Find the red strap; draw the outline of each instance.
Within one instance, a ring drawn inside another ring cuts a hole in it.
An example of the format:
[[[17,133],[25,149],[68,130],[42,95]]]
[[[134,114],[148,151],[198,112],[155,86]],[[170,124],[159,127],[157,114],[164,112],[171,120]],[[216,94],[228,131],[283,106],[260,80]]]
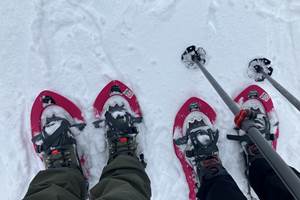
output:
[[[241,128],[241,125],[242,123],[248,115],[248,110],[242,110],[244,109],[240,110],[240,112],[235,116],[234,121],[237,127],[240,128]]]
[[[50,153],[53,155],[58,155],[60,152],[59,151],[55,149],[56,150],[54,150]]]
[[[128,142],[128,138],[124,137],[120,137],[119,139],[120,143],[127,143]]]

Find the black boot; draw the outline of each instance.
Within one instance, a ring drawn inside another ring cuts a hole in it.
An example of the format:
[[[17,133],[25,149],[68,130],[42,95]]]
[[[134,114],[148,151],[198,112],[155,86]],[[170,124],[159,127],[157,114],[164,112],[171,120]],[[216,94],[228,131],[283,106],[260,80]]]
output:
[[[137,157],[137,148],[138,144],[136,138],[138,131],[134,123],[140,123],[143,118],[136,118],[131,115],[126,109],[124,105],[120,106],[116,104],[115,106],[109,106],[109,107],[105,114],[105,122],[107,129],[106,135],[109,151],[109,162],[115,158],[119,155],[127,155]],[[144,163],[143,156],[141,153],[140,158],[142,163]]]
[[[41,133],[33,138],[32,141],[36,146],[36,150],[41,156],[45,165],[45,169],[53,168],[68,167],[78,169],[82,172],[81,166],[79,160],[77,149],[76,141],[73,136],[73,134],[70,128],[78,125],[71,125],[69,121],[65,118],[53,115],[52,117],[47,117]]]

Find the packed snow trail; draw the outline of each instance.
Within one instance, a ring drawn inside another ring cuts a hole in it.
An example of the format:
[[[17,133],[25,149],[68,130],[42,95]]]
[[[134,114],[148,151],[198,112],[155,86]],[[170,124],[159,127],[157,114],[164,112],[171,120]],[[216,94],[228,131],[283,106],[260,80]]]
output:
[[[200,72],[187,70],[180,60],[180,56],[187,46],[193,44],[204,47],[210,57],[206,66],[228,93],[233,97],[244,87],[254,82],[246,76],[247,63],[254,57],[263,56],[272,59],[274,70],[273,77],[299,98],[300,94],[300,56],[300,3],[296,0],[285,1],[269,0],[224,0],[199,1],[167,0],[136,0],[132,1],[110,0],[39,0],[33,1],[1,0],[0,5],[0,57],[0,88],[0,125],[1,135],[0,139],[1,167],[0,176],[3,180],[0,188],[1,198],[10,200],[21,199],[24,195],[31,180],[38,171],[44,168],[35,152],[30,141],[30,110],[35,97],[41,90],[50,89],[58,92],[74,101],[82,110],[88,123],[94,121],[92,104],[99,91],[112,79],[119,79],[133,89],[139,100],[145,120],[145,155],[148,162],[147,171],[150,177],[154,200],[165,199],[188,200],[188,190],[184,175],[172,145],[172,128],[175,116],[181,104],[191,96],[197,96],[208,102],[217,112],[217,125],[220,131],[219,147],[221,160],[245,194],[247,188],[242,166],[244,162],[237,143],[226,140],[226,133],[233,133],[233,116]],[[300,170],[300,161],[298,154],[300,146],[300,129],[297,125],[300,120],[300,113],[291,105],[267,82],[259,83],[272,97],[279,117],[281,134],[278,144],[278,152],[289,164]],[[99,178],[107,158],[103,133],[89,124],[79,138],[80,147],[87,153],[91,173],[90,184],[92,187]]]

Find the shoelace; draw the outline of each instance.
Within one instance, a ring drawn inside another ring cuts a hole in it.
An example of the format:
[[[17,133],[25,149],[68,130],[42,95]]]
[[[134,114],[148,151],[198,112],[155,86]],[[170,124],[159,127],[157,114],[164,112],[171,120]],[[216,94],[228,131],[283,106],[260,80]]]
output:
[[[72,162],[71,157],[71,153],[68,151],[64,151],[64,152],[57,150],[59,149],[53,149],[47,156],[46,163],[49,167],[50,168],[55,167],[59,167],[63,166],[64,167],[68,167],[70,166]]]

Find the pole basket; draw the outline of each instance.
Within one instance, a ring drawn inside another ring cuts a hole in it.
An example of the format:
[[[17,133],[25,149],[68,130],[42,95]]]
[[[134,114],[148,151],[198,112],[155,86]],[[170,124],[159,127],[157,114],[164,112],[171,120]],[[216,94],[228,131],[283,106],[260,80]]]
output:
[[[182,53],[181,59],[183,63],[184,63],[186,67],[190,69],[195,69],[199,67],[194,63],[196,62],[201,63],[199,64],[204,65],[206,62],[206,53],[205,51],[202,47],[198,47],[198,48],[194,45],[187,47],[183,54]]]
[[[249,62],[247,73],[248,77],[253,79],[258,82],[264,81],[265,77],[266,79],[265,74],[271,76],[273,72],[273,68],[271,66],[271,62],[269,59],[265,58],[255,58]],[[263,72],[265,73],[262,73]]]

